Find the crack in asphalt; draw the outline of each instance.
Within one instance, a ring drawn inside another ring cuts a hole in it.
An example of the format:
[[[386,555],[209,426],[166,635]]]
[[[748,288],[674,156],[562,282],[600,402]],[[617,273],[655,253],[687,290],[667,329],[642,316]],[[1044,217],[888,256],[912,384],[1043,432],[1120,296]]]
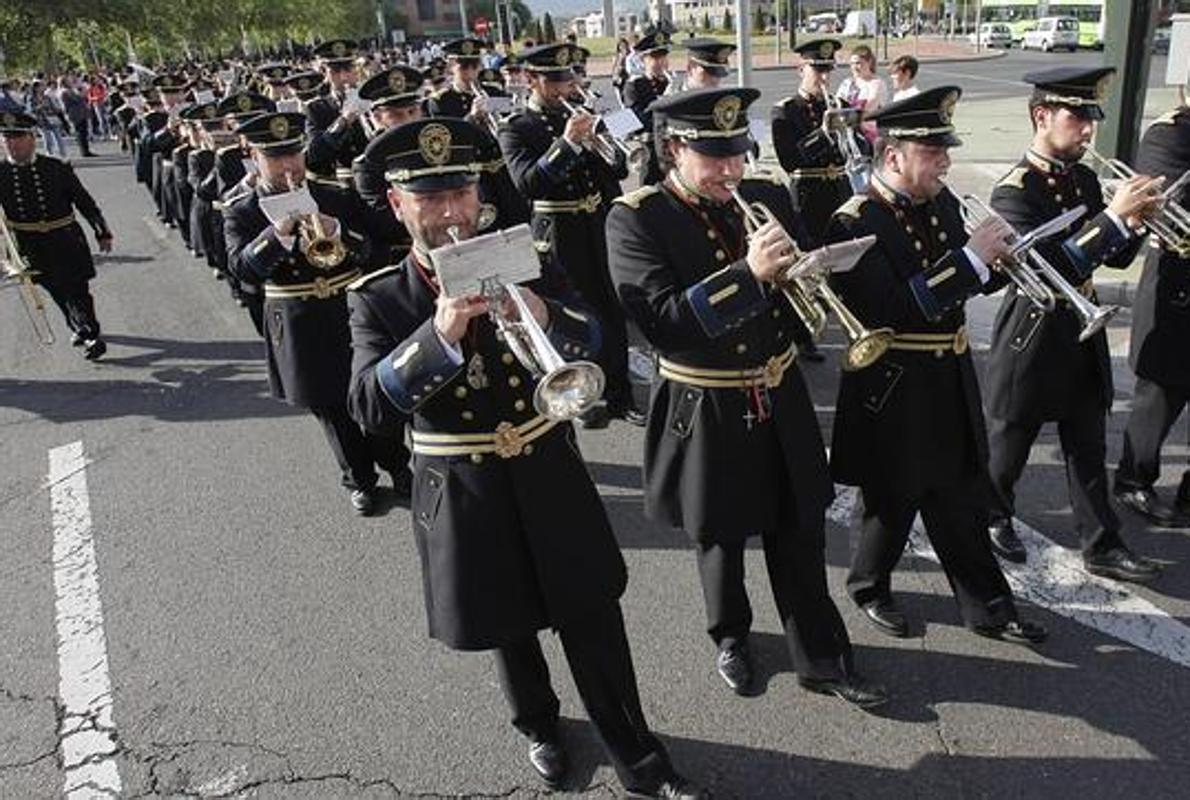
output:
[[[0,763],[0,773],[29,767],[46,760],[53,759],[57,765],[61,768],[61,759],[60,755],[62,737],[61,732],[62,722],[65,717],[65,708],[56,696],[37,696],[26,693],[14,691],[4,686],[0,686],[0,702],[21,703],[48,703],[52,707],[55,722],[54,747],[23,761]]]
[[[942,714],[936,705],[931,703],[929,707],[933,710],[935,717],[932,727],[936,738],[946,756],[951,757],[958,755],[958,749],[947,738],[944,731],[944,722]],[[910,539],[909,552],[909,564],[915,580],[924,584],[923,573],[918,567],[925,559],[914,550]],[[925,654],[929,655],[928,638],[929,626],[923,622],[919,651]],[[923,529],[922,537],[928,539]]]

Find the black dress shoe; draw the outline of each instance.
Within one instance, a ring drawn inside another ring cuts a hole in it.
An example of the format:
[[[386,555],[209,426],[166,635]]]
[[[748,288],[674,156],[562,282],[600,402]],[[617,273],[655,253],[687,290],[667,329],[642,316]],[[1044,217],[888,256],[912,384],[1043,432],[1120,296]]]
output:
[[[351,492],[350,499],[351,505],[359,516],[369,516],[373,514],[375,509],[374,489],[356,489]]]
[[[860,606],[866,619],[881,632],[894,637],[905,638],[909,633],[907,620],[903,613],[897,608],[891,599],[879,599]]]
[[[629,405],[624,407],[615,409],[610,412],[612,417],[623,421],[631,425],[638,427],[644,427],[647,421],[647,417],[644,413],[633,406]]]
[[[591,430],[606,429],[610,423],[610,415],[605,405],[596,405],[578,417],[577,421],[580,427],[584,429]]]
[[[1157,565],[1145,558],[1137,556],[1124,547],[1120,546],[1099,554],[1084,556],[1084,567],[1093,575],[1134,583],[1145,583],[1157,578],[1161,570]]]
[[[978,625],[972,626],[972,630],[978,635],[1015,644],[1030,645],[1042,643],[1048,638],[1048,631],[1040,624],[1025,620],[1013,620],[1001,625],[992,625],[988,626]]]
[[[798,345],[798,354],[801,359],[819,364],[825,360],[825,355],[817,346],[813,341]]]
[[[84,357],[88,360],[93,361],[97,360],[106,353],[107,347],[105,342],[100,338],[97,337],[93,339],[86,339],[83,343],[83,351]]]
[[[717,653],[716,664],[718,673],[736,695],[745,696],[751,690],[753,675],[753,671],[749,649],[745,642],[739,642],[723,648]]]
[[[556,786],[562,782],[567,772],[567,761],[565,752],[556,741],[537,741],[530,743],[528,754],[530,764],[544,782],[551,786]]]
[[[1006,560],[1015,563],[1024,563],[1028,560],[1025,547],[1016,533],[1011,519],[1001,519],[992,521],[988,529],[991,547],[995,553]]]
[[[635,800],[644,800],[654,798],[660,800],[702,800],[709,796],[703,789],[690,781],[675,773],[670,777],[652,789],[627,789],[625,797]]]
[[[862,709],[867,709],[877,707],[887,702],[888,696],[886,690],[881,686],[868,682],[856,675],[851,675],[839,678],[798,678],[799,685],[806,690],[816,693],[835,696]]]
[[[1190,520],[1163,502],[1152,487],[1139,487],[1128,489],[1116,489],[1115,498],[1119,503],[1145,518],[1155,525],[1163,527],[1190,527]]]
[[[70,343],[72,347],[79,347],[83,345],[85,341],[85,337],[80,333],[76,332],[73,333],[71,338]]]

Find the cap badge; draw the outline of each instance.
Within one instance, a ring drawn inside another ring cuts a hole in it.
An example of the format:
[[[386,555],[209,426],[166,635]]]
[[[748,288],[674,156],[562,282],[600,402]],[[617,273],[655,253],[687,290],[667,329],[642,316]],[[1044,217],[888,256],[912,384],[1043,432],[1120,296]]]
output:
[[[716,55],[716,60],[722,64],[726,64],[728,61],[732,52],[732,48],[721,48]]]
[[[213,103],[205,107],[203,111],[203,115],[208,119],[214,119],[216,116],[216,107]]]
[[[312,83],[311,79],[307,77],[304,77],[298,80],[298,86],[301,91],[308,91],[312,87]]]
[[[237,106],[239,110],[243,112],[250,111],[253,105],[252,100],[248,95],[241,95],[237,101]]]
[[[832,42],[827,41],[822,43],[819,49],[819,56],[823,59],[829,59],[833,58],[835,48]]]
[[[663,31],[657,33],[655,40],[655,44],[660,47],[665,46],[669,44],[669,38],[667,34]]]
[[[712,110],[713,121],[718,129],[725,131],[733,129],[741,108],[741,101],[739,97],[734,95],[727,95],[716,102]]]
[[[3,124],[8,127],[15,126],[16,122],[16,118],[14,114],[10,112],[6,112],[3,117]]]
[[[465,56],[473,55],[474,51],[474,44],[468,40],[464,40],[460,46],[460,53]]]
[[[953,117],[953,111],[957,104],[959,97],[958,92],[951,92],[944,97],[941,102],[938,113],[940,121],[944,126],[950,124]]]
[[[396,93],[399,93],[404,91],[406,87],[406,82],[404,74],[399,71],[392,71],[388,78],[388,85],[391,90]]]
[[[571,54],[569,48],[564,46],[558,50],[555,56],[555,61],[558,66],[563,67],[567,66],[570,62],[571,58]]]
[[[341,57],[345,55],[347,48],[345,43],[341,41],[337,41],[332,46],[332,52],[335,57]]]
[[[436,166],[441,166],[449,161],[451,148],[451,135],[448,128],[438,123],[432,123],[423,128],[418,137],[418,142],[420,154],[427,163]]]
[[[1111,82],[1112,75],[1108,74],[1100,78],[1096,84],[1095,89],[1095,99],[1102,100],[1108,95],[1108,88]]]
[[[285,140],[289,136],[290,130],[289,120],[284,116],[277,116],[269,121],[269,130],[274,140],[279,141]]]

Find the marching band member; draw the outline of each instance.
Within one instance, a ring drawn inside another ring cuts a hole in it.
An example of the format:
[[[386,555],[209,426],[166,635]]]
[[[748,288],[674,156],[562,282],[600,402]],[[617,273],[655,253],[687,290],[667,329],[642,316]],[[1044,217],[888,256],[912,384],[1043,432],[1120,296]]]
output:
[[[354,416],[371,431],[387,432],[411,415],[416,475],[412,515],[422,569],[430,636],[459,651],[494,650],[499,680],[512,711],[512,724],[529,739],[529,762],[542,779],[554,787],[565,779],[568,764],[558,733],[559,706],[537,636],[547,626],[557,632],[581,698],[629,797],[698,798],[702,793],[678,775],[644,719],[618,599],[627,584],[625,566],[597,491],[575,446],[572,426],[535,414],[535,380],[488,319],[488,302],[481,296],[450,297],[442,294],[428,250],[476,235],[479,219],[478,169],[484,132],[454,117],[415,121],[380,135],[365,154],[385,165],[393,210],[413,235],[414,249],[402,263],[362,278],[349,291],[353,347],[351,406]],[[598,322],[588,313],[565,305],[563,281],[546,261],[542,279],[520,290],[532,315],[561,352],[589,359],[600,338]]]
[[[1080,342],[1081,320],[1065,300],[1046,314],[1010,287],[997,316],[987,366],[990,466],[994,495],[990,534],[994,550],[1009,560],[1024,562],[1027,554],[1012,525],[1015,503],[1015,486],[1027,462],[1031,446],[1044,422],[1056,421],[1065,461],[1069,492],[1087,570],[1096,575],[1134,582],[1152,581],[1160,572],[1154,563],[1131,552],[1120,536],[1120,521],[1110,505],[1106,472],[1105,418],[1114,394],[1106,333],[1101,331]],[[1102,263],[1119,269],[1130,265],[1142,242],[1135,230],[1156,205],[1150,180],[1142,176],[1123,183],[1105,208],[1103,189],[1093,170],[1079,162],[1092,138],[1113,68],[1066,67],[1028,74],[1022,79],[1035,87],[1028,106],[1035,131],[1032,144],[1016,167],[994,189],[990,204],[1019,231],[1028,230],[1081,203],[1089,212],[1068,235],[1043,244],[1037,249],[1072,285],[1093,301],[1092,271]]]
[[[688,51],[684,84],[682,88],[685,90],[720,87],[722,80],[728,75],[730,58],[737,46],[707,37],[685,39],[681,45]]]
[[[356,82],[355,61],[356,45],[348,39],[334,39],[321,44],[313,51],[322,67],[328,92],[325,96],[316,97],[305,104],[306,131],[309,142],[306,149],[306,164],[316,184],[334,187],[350,184],[352,160],[363,151],[367,144],[367,136],[359,120],[360,108],[347,104],[347,92]]]
[[[855,673],[848,633],[826,586],[824,513],[833,496],[821,436],[807,389],[795,362],[798,350],[792,340],[793,311],[772,283],[793,261],[787,231],[801,235],[784,190],[764,180],[742,181],[746,154],[754,146],[747,123],[747,108],[760,94],[754,89],[726,88],[676,93],[655,102],[659,154],[669,170],[664,182],[645,186],[617,200],[607,220],[610,266],[620,300],[660,358],[659,378],[653,387],[645,439],[644,470],[645,513],[650,519],[684,530],[694,541],[718,672],[732,690],[743,695],[754,689],[748,638],[753,616],[744,584],[744,551],[748,537],[761,536],[772,590],[800,686],[868,708],[883,703],[886,695]],[[777,219],[750,236],[730,191],[736,184],[746,201],[763,201]]]
[[[510,117],[500,129],[500,146],[515,186],[532,205],[532,227],[543,256],[554,261],[583,298],[599,314],[604,336],[600,362],[607,377],[607,407],[598,407],[580,420],[583,425],[590,428],[606,427],[609,415],[638,425],[644,421],[634,404],[628,375],[626,323],[607,271],[607,241],[604,227],[608,206],[620,193],[620,181],[628,176],[624,158],[618,153],[613,166],[587,148],[599,118],[576,107],[578,113],[569,115],[564,102],[574,92],[573,45],[563,43],[536,47],[522,53],[521,61],[529,75],[531,94],[526,108]]]
[[[1117,501],[1161,527],[1190,527],[1190,470],[1183,473],[1174,509],[1163,502],[1152,488],[1160,472],[1160,452],[1163,441],[1190,399],[1190,359],[1185,348],[1190,339],[1190,256],[1152,238],[1132,308],[1130,364],[1137,376],[1129,418],[1123,439],[1123,451],[1115,476],[1114,490]],[[1190,106],[1185,105],[1184,95],[1179,107],[1155,120],[1141,140],[1136,167],[1140,173],[1165,177],[1170,185],[1190,168]],[[1170,201],[1186,209],[1188,194],[1184,191]]]
[[[680,88],[672,85],[668,70],[669,34],[660,30],[641,37],[633,46],[633,50],[641,59],[644,66],[644,73],[633,77],[623,87],[623,102],[625,107],[631,109],[642,123],[643,129],[637,138],[648,146],[649,158],[648,166],[641,180],[642,185],[657,183],[664,177],[656,150],[651,144],[654,133],[654,128],[650,106],[657,99]]]
[[[896,331],[888,351],[872,365],[843,374],[839,385],[831,453],[831,472],[836,482],[859,487],[863,504],[861,533],[847,580],[848,592],[876,629],[898,638],[908,635],[909,625],[891,594],[891,574],[903,552],[915,517],[919,515],[954,593],[964,624],[978,634],[1019,644],[1034,644],[1047,638],[1044,627],[1019,618],[1010,589],[987,540],[986,467],[987,441],[978,382],[966,338],[964,304],[968,296],[999,288],[1003,283],[987,266],[1006,254],[1011,227],[993,215],[966,235],[958,201],[942,181],[951,163],[948,149],[962,144],[953,132],[952,113],[961,91],[956,86],[943,86],[883,107],[869,118],[879,129],[877,168],[866,195],[855,195],[836,212],[827,236],[832,243],[874,234],[876,241],[851,272],[834,275],[830,281],[864,326]]]
[[[96,274],[90,249],[74,214],[76,208],[89,223],[100,251],[111,252],[113,236],[93,198],[81,183],[69,162],[37,152],[35,132],[38,126],[37,119],[22,112],[0,111],[0,133],[3,137],[6,157],[0,164],[0,204],[18,250],[34,272],[33,280],[47,291],[63,313],[67,326],[73,332],[72,345],[82,347],[85,358],[95,361],[106,352],[88,283]]]
[[[349,415],[346,406],[350,364],[350,344],[345,287],[359,276],[367,258],[361,252],[360,240],[342,229],[340,221],[319,211],[315,220],[290,217],[271,223],[261,208],[261,198],[287,191],[305,180],[303,157],[305,117],[298,112],[265,113],[249,118],[237,130],[249,143],[258,174],[251,189],[225,202],[224,219],[229,267],[243,283],[263,287],[266,360],[272,396],[308,410],[319,421],[339,466],[342,484],[351,492],[351,505],[360,516],[375,511],[376,464],[391,473],[398,495],[409,485],[404,465],[397,460],[397,449],[392,439],[365,436]],[[315,261],[315,240],[320,238],[331,252]]]

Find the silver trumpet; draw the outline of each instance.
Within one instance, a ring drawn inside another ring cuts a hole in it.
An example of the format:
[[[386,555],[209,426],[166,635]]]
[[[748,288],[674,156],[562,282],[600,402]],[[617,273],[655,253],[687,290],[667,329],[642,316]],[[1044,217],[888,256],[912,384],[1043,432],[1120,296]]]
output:
[[[19,251],[16,241],[3,210],[0,210],[0,280],[16,285],[34,333],[41,344],[48,346],[54,344],[55,337],[49,321],[44,300],[34,280],[37,273],[31,269],[28,263]]]
[[[863,153],[856,138],[855,126],[859,123],[862,114],[850,109],[843,108],[841,101],[826,89],[823,93],[828,112],[823,116],[822,129],[833,140],[845,159],[844,169],[854,194],[861,194],[867,191],[871,176],[872,168],[871,158]],[[848,111],[855,112],[847,116]]]
[[[486,121],[486,125],[491,137],[499,139],[499,124],[494,115],[490,112],[486,112],[483,116]],[[471,81],[470,88],[473,95],[486,101],[490,96],[478,81]]]
[[[482,294],[488,305],[490,318],[512,353],[537,382],[533,397],[534,408],[542,415],[554,421],[567,421],[582,415],[600,400],[605,386],[605,377],[601,368],[593,362],[582,360],[567,362],[557,351],[534,317],[518,287],[495,278],[484,278]],[[452,225],[446,231],[456,243],[460,242],[457,227]]]
[[[606,131],[595,132],[583,145],[600,157],[610,166],[615,166],[618,159],[618,151],[624,155],[627,165],[632,172],[643,174],[647,168],[649,155],[645,145],[639,142],[626,142],[613,136],[610,132]],[[562,97],[561,102],[571,116],[582,113],[599,116],[585,106],[578,106]]]
[[[1070,305],[1079,317],[1082,325],[1078,339],[1083,342],[1102,329],[1120,309],[1116,306],[1095,304],[1070,283],[1036,248],[1038,242],[1064,230],[1086,213],[1087,207],[1080,205],[1058,216],[1025,234],[1015,236],[1011,242],[1009,257],[995,264],[1034,305],[1048,313],[1056,307],[1059,297]],[[959,200],[965,228],[969,232],[986,219],[999,216],[979,198],[965,194]]]
[[[1157,213],[1145,219],[1144,224],[1163,244],[1167,249],[1184,258],[1190,257],[1190,212],[1177,202],[1177,197],[1190,181],[1190,169],[1160,194],[1161,202]],[[1122,181],[1137,176],[1139,173],[1119,159],[1106,157],[1091,147],[1084,153],[1095,165],[1096,169],[1105,172],[1110,179]],[[1105,199],[1109,202],[1114,194],[1114,188],[1110,183],[1104,182]]]
[[[891,328],[866,329],[827,283],[827,274],[804,269],[802,262],[804,254],[786,230],[785,235],[796,261],[776,283],[815,339],[820,337],[827,323],[827,314],[819,304],[820,300],[838,319],[848,341],[843,368],[849,371],[862,369],[876,362],[885,352],[893,341],[894,332]],[[729,185],[732,196],[744,216],[746,230],[750,238],[760,228],[775,218],[769,208],[761,203],[749,203],[739,192],[738,185]]]

